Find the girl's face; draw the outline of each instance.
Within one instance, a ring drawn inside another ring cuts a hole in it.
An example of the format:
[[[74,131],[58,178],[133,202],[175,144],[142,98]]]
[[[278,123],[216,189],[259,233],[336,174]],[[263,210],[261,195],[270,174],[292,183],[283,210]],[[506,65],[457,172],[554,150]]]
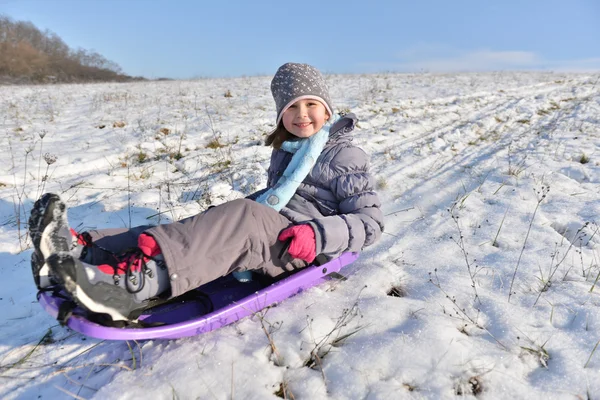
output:
[[[287,131],[300,138],[307,138],[313,135],[319,131],[330,117],[325,107],[320,101],[312,99],[301,99],[293,104],[283,113],[282,120],[284,126]]]

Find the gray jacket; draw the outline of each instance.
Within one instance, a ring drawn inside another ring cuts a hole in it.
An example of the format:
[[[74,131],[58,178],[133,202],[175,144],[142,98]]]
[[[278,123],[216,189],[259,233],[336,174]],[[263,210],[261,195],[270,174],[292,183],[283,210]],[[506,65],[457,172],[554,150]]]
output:
[[[353,145],[351,134],[357,121],[355,114],[347,114],[335,123],[330,132],[329,140],[310,173],[300,185],[292,198],[280,213],[296,224],[307,223],[314,227],[316,238],[316,254],[323,254],[328,258],[334,258],[346,251],[358,252],[377,241],[384,230],[383,215],[380,209],[380,200],[374,190],[374,180],[369,171],[369,156],[361,149]],[[292,158],[292,154],[282,150],[273,150],[269,167],[267,188],[273,187],[277,182]],[[254,194],[249,198],[257,198],[260,192]]]

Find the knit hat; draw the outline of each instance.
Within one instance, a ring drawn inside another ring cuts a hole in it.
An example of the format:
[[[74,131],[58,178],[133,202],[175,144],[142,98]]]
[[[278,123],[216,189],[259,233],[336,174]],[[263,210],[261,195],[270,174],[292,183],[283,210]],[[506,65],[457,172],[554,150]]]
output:
[[[278,69],[271,83],[271,91],[276,104],[277,114],[277,125],[280,122],[283,114],[292,104],[299,100],[306,99],[314,99],[320,101],[326,108],[330,116],[333,116],[332,109],[332,104],[329,95],[329,91],[322,75],[316,68],[308,64],[292,63],[286,63]]]

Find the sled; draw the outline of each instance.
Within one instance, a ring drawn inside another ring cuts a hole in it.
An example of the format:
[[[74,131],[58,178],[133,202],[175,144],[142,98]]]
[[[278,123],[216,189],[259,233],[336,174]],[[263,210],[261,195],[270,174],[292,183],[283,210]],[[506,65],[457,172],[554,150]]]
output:
[[[180,300],[159,305],[144,311],[137,320],[145,327],[124,327],[106,326],[92,321],[86,317],[86,310],[76,307],[66,321],[66,325],[73,330],[90,337],[109,340],[173,339],[197,335],[211,331],[232,323],[305,290],[324,281],[328,275],[335,275],[345,266],[355,261],[358,257],[358,253],[344,253],[340,257],[320,265],[312,265],[274,283],[269,282],[264,279],[258,279],[243,283],[228,275],[206,284],[182,296]],[[50,315],[57,319],[62,303],[70,300],[56,293],[42,292],[39,296],[39,302]]]

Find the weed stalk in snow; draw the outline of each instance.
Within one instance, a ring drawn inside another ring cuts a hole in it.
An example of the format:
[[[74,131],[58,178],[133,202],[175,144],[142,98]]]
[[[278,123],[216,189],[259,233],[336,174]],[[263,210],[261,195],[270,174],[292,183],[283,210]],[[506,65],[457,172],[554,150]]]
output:
[[[283,366],[283,361],[273,339],[272,334],[276,326],[270,323],[265,319],[265,315],[268,310],[268,309],[252,314],[258,318],[261,324],[261,327],[267,338],[270,347],[272,352],[275,356],[275,366]],[[285,379],[280,385],[279,390],[274,394],[285,399],[295,399],[294,395],[288,385],[288,383]],[[269,325],[269,330],[265,324],[265,323]]]
[[[57,158],[55,155],[51,155],[50,153],[46,153],[43,157],[43,158],[46,163],[46,169],[44,174],[41,179],[42,180],[41,185],[41,190],[39,194],[36,198],[37,198],[43,194],[45,189],[45,185],[49,178],[48,172],[51,165],[56,162]]]
[[[310,358],[304,362],[304,366],[311,368],[319,367],[325,386],[327,383],[322,363],[322,359],[331,351],[333,347],[340,346],[347,339],[365,328],[367,326],[358,326],[351,331],[342,335],[342,329],[346,327],[360,312],[358,308],[358,300],[348,309],[344,309],[341,316],[338,319],[334,327],[318,341],[313,338],[311,319],[307,317],[307,326],[313,339],[314,346],[310,353]]]
[[[600,279],[600,271],[599,271],[592,286],[589,291],[591,293],[592,293],[597,283]]]
[[[512,290],[514,282],[521,260],[523,254],[525,249],[535,216],[538,210],[541,203],[546,197],[549,190],[549,186],[542,186],[541,191],[541,196],[539,197],[531,219],[528,228],[524,242],[514,270],[509,289],[508,301],[509,303],[513,292]]]
[[[40,190],[40,186],[42,181],[40,178],[41,166],[41,162],[43,151],[43,140],[47,133],[47,131],[45,130],[41,130],[38,134],[40,138],[40,150],[39,154],[38,171],[38,191],[36,194],[36,199],[40,197],[43,193],[43,188],[41,192]]]
[[[600,340],[599,340],[594,347],[588,358],[588,359],[585,365],[584,364],[584,368],[587,368],[593,356],[593,355],[600,344]]]
[[[499,246],[497,242],[501,229],[505,220],[507,214],[509,210],[509,207],[507,207],[507,208],[500,223],[500,225],[492,243],[492,246],[497,247]]]
[[[275,361],[275,366],[281,366],[282,362],[280,354],[276,346],[271,334],[273,333],[273,325],[266,321],[265,318],[266,311],[268,311],[268,307],[266,310],[263,310],[254,314],[259,320],[261,324],[261,327],[267,338],[272,352],[275,356],[276,360]],[[265,322],[270,325],[270,329],[267,329]]]
[[[24,203],[25,193],[25,188],[27,180],[27,160],[34,147],[32,146],[25,149],[24,172],[22,185],[20,190],[17,181],[16,171],[13,173],[14,186],[16,198],[14,204],[15,221],[17,229],[17,233],[21,250],[26,250],[27,244],[28,232],[21,234],[21,228],[22,222],[27,220],[26,212]],[[12,169],[15,171],[16,166],[11,142],[9,137],[9,146],[11,157]]]
[[[129,219],[128,224],[128,228],[131,229],[131,197],[130,176],[130,166],[128,161],[127,166],[127,185],[128,213],[128,217]]]
[[[470,323],[476,327],[484,331],[505,350],[509,349],[486,328],[478,322],[477,322],[476,318],[471,317],[467,312],[465,308],[461,308],[457,303],[456,297],[452,296],[452,297],[442,288],[441,283],[437,274],[437,267],[434,271],[433,278],[431,272],[429,272],[429,282],[440,290],[445,296],[453,305],[455,313],[459,319]],[[451,317],[455,317],[453,315],[449,314]]]
[[[471,286],[473,290],[474,294],[474,300],[480,304],[482,303],[478,295],[476,286],[475,277],[478,271],[478,266],[476,265],[472,268],[473,263],[469,261],[468,255],[463,238],[464,239],[460,225],[458,219],[460,218],[450,209],[452,219],[455,223],[457,227],[459,238],[450,237],[459,247],[464,258],[471,281]],[[477,260],[473,260],[474,263]]]
[[[212,143],[215,143],[215,148],[219,154],[221,159],[217,164],[219,170],[224,170],[228,168],[233,163],[233,159],[230,146],[228,150],[226,155],[225,151],[221,148],[225,146],[220,143],[220,133],[216,130],[213,119],[208,108],[208,105],[205,104],[205,111],[209,121],[209,125],[213,136],[213,140]],[[233,188],[234,182],[233,176],[234,175],[230,174],[230,183]]]
[[[548,280],[542,289],[539,293],[533,305],[536,305],[540,298],[543,292],[545,292],[550,284],[554,275],[557,271],[560,265],[563,263],[572,247],[574,246],[574,242],[581,241],[582,237],[585,236],[585,232],[582,231],[589,225],[587,221],[582,227],[578,229],[572,241],[570,241],[570,244],[563,256],[561,260],[557,262],[553,270],[551,266],[551,271],[549,275]]]

